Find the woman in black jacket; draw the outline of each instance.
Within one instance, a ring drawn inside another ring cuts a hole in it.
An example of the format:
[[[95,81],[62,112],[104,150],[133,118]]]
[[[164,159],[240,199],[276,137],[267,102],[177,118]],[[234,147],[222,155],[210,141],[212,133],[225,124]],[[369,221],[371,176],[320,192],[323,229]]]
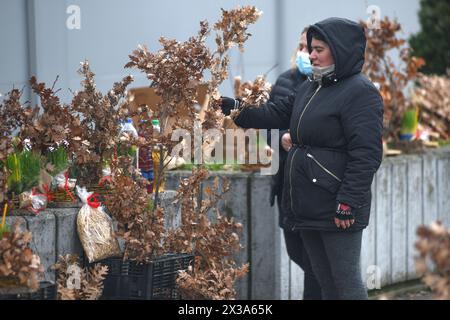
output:
[[[280,136],[279,159],[279,171],[272,177],[271,184],[271,189],[270,202],[272,207],[275,202],[275,196],[277,200],[279,215],[279,225],[283,230],[286,248],[289,258],[297,264],[304,272],[303,300],[321,300],[321,294],[320,286],[316,278],[312,269],[311,264],[301,238],[300,231],[292,231],[289,222],[288,216],[283,209],[281,203],[283,187],[284,167],[289,150],[292,148],[292,143],[289,130],[281,130],[279,136]],[[280,75],[274,85],[271,92],[269,101],[274,103],[290,95],[295,94],[296,88],[304,82],[311,73],[311,64],[309,60],[309,56],[307,44],[307,34],[308,28],[305,28],[301,35],[299,45],[291,61],[292,67]]]
[[[371,200],[371,186],[373,178],[381,163],[382,157],[383,104],[381,96],[375,87],[361,72],[364,62],[366,40],[363,28],[358,24],[347,19],[329,18],[310,27],[307,34],[308,48],[313,66],[311,81],[302,82],[296,93],[274,103],[270,102],[258,108],[244,108],[235,119],[236,124],[245,128],[290,129],[293,145],[288,154],[285,167],[282,206],[286,213],[292,230],[299,230],[310,258],[312,267],[321,287],[323,299],[367,299],[367,291],[362,281],[360,263],[362,232],[369,223]],[[223,99],[222,110],[226,115],[235,106],[239,107],[238,103],[229,103],[229,99]]]

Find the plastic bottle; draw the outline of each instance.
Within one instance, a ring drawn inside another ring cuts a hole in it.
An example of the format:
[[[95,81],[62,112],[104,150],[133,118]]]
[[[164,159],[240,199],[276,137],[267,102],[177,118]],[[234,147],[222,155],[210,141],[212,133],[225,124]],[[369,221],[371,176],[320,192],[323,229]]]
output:
[[[127,118],[125,122],[121,124],[120,136],[121,136],[125,133],[136,138],[138,137],[138,133],[136,129],[133,124],[133,120],[131,118]],[[132,154],[136,161],[136,166],[138,169],[138,149],[134,146],[132,146],[130,151],[128,151]]]
[[[160,134],[160,130],[161,132],[160,127],[159,121],[158,119],[154,119],[152,120],[153,130],[158,134]]]
[[[152,152],[153,167],[154,179],[154,189],[155,189],[158,182],[158,179],[160,179],[159,170],[160,163],[160,159],[161,145],[157,144],[153,147]],[[160,134],[160,129],[159,120],[155,119],[152,122],[154,133],[156,135]],[[163,192],[165,187],[165,182],[163,178],[162,178],[160,182],[159,181],[160,185],[158,191],[159,192]]]
[[[136,129],[133,125],[133,122],[131,118],[127,118],[127,119],[122,125],[120,133],[126,133],[135,137],[138,137],[138,134]]]

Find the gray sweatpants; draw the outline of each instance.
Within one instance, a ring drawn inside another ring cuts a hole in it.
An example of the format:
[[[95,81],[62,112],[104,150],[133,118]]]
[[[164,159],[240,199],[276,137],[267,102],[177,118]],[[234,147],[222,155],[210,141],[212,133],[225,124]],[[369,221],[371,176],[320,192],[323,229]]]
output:
[[[368,298],[366,287],[364,286],[361,275],[360,257],[361,251],[362,231],[354,232],[330,232],[322,231],[302,230],[301,234],[305,247],[310,258],[312,268],[319,283],[322,290],[322,298],[325,300],[367,300]]]

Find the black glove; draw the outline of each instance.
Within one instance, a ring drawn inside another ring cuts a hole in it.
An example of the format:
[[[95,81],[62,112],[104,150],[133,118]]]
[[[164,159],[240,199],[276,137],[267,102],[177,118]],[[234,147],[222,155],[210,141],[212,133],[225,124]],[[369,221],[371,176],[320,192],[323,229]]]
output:
[[[351,207],[345,204],[339,203],[338,203],[335,217],[340,220],[355,220],[355,218],[352,213],[351,211]]]
[[[234,110],[239,109],[240,105],[240,101],[237,99],[235,99],[227,97],[221,97],[222,101],[221,104],[221,108],[222,112],[225,116],[229,116],[230,115],[232,110]]]

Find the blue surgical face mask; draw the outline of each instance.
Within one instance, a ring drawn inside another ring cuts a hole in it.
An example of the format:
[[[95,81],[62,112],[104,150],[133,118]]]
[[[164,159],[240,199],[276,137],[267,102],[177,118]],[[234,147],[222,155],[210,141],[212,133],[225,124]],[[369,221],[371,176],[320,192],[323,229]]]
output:
[[[297,53],[296,64],[300,73],[306,76],[308,76],[312,74],[312,66],[309,58],[309,54],[304,52],[299,52]]]

